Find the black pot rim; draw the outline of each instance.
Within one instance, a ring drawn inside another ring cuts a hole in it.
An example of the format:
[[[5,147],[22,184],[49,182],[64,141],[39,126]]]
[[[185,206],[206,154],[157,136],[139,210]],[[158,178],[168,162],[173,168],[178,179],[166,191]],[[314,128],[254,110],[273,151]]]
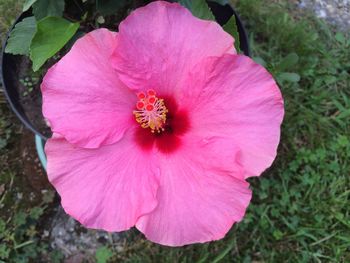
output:
[[[14,103],[14,98],[11,97],[8,91],[8,88],[5,81],[4,64],[4,58],[6,55],[5,50],[7,42],[12,31],[17,23],[23,18],[27,16],[27,12],[22,12],[17,18],[13,24],[8,31],[4,40],[3,39],[0,64],[1,78],[1,82],[5,96],[6,99],[9,104],[11,109],[25,126],[27,128],[33,132],[35,134],[41,137],[42,139],[47,140],[47,137],[43,135],[40,131],[33,126],[26,116],[25,116],[19,111]]]
[[[3,58],[7,55],[14,55],[5,53],[6,45],[11,32],[14,29],[15,25],[30,14],[30,10],[22,13],[18,16],[13,25],[12,25],[7,33],[5,38],[2,44],[1,59],[1,66],[0,64],[2,86],[4,91],[5,96],[12,110],[18,118],[25,126],[27,128],[40,137],[44,140],[49,139],[38,130],[30,121],[17,107],[14,102],[17,98],[14,98],[10,95],[8,86],[6,85],[4,67],[5,62]],[[231,4],[227,4],[223,7],[229,8],[231,13],[232,13],[230,17],[233,15],[235,16],[240,38],[240,47],[244,54],[245,55],[250,57],[251,55],[250,51],[248,38],[247,33],[239,16],[232,6]],[[209,0],[209,4],[214,6],[219,4],[215,2],[211,2]]]

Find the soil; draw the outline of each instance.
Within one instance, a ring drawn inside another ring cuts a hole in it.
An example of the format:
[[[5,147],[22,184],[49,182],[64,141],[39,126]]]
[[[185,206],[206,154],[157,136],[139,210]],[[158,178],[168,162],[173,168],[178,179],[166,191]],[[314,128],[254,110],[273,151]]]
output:
[[[11,183],[4,184],[5,190],[10,197],[5,199],[6,201],[0,209],[0,213],[3,215],[11,215],[14,206],[17,202],[21,207],[28,208],[36,206],[42,203],[45,195],[47,196],[48,192],[54,193],[54,190],[48,180],[45,172],[37,156],[34,138],[33,134],[29,130],[23,129],[18,125],[16,120],[14,120],[17,129],[16,132],[18,140],[10,141],[8,147],[11,151],[0,156],[0,160],[1,168],[6,176],[6,171],[15,178],[6,181]]]
[[[44,192],[49,190],[53,190],[53,188],[49,182],[45,171],[43,168],[37,155],[34,137],[32,133],[26,130],[25,130],[21,136],[20,149],[20,157],[22,161],[22,165],[21,170],[23,175],[26,179],[26,184],[32,188],[33,194],[40,195]]]
[[[19,102],[31,124],[39,130],[41,134],[43,134],[46,138],[51,137],[51,132],[50,128],[46,124],[44,118],[42,114],[42,98],[40,89],[40,85],[42,78],[40,75],[39,81],[33,85],[33,89],[28,93],[28,87],[19,81],[17,86],[18,92],[18,96]],[[26,56],[21,56],[20,60],[18,76],[19,80],[31,77],[32,72],[31,68],[32,64],[29,58],[25,57]]]

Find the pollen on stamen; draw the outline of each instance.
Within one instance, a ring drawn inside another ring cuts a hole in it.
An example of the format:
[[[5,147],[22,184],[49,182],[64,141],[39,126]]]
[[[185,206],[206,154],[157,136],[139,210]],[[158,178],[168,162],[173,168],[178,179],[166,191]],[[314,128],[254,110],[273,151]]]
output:
[[[164,100],[156,97],[156,92],[153,90],[148,90],[147,95],[143,92],[138,93],[137,96],[139,100],[137,101],[136,106],[137,110],[134,110],[133,113],[135,116],[136,121],[140,124],[142,128],[150,128],[152,133],[156,132],[160,133],[161,131],[165,131],[163,127],[166,121],[166,115],[168,111],[164,104]]]

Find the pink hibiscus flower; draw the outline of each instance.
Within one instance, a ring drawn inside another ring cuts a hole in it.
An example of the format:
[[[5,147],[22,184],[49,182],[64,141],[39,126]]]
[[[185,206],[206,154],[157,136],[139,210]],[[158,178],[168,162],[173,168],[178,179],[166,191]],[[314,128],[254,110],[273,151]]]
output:
[[[69,53],[48,71],[42,83],[43,103],[43,112],[53,131],[53,137],[45,144],[48,161],[48,177],[61,196],[63,209],[86,227],[114,231],[123,231],[135,226],[150,240],[165,245],[174,246],[220,239],[225,235],[234,223],[242,219],[251,198],[251,192],[245,179],[252,176],[259,176],[274,160],[280,136],[280,127],[284,113],[282,97],[278,87],[271,76],[264,68],[245,56],[237,55],[233,45],[234,39],[215,22],[200,20],[178,4],[158,1],[133,11],[120,25],[118,34],[102,28],[91,32],[76,42]]]

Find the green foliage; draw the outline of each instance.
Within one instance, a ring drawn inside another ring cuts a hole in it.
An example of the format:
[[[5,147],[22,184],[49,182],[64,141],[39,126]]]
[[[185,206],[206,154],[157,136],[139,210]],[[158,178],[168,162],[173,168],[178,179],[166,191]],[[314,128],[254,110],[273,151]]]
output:
[[[113,253],[108,247],[104,246],[99,248],[98,248],[96,252],[96,259],[97,263],[107,263],[109,259],[113,256]]]
[[[339,32],[337,32],[335,36],[335,39],[341,44],[349,46],[349,42],[350,40],[346,40],[346,39],[343,33]]]
[[[280,72],[282,72],[289,69],[293,67],[297,64],[299,60],[299,56],[295,53],[294,52],[287,55],[287,56],[282,59],[278,65],[276,65],[276,70]]]
[[[32,7],[33,7],[33,12],[35,17],[38,21],[46,17],[50,16],[54,16],[61,17],[63,13],[65,5],[65,4],[64,0],[36,0]]]
[[[178,2],[185,7],[191,11],[193,15],[201,19],[210,20],[215,20],[215,19],[210,9],[205,0],[179,0]]]
[[[240,51],[240,40],[237,26],[236,21],[236,19],[234,15],[232,15],[228,22],[223,26],[223,29],[232,36],[235,40],[234,45],[237,52],[238,54]]]
[[[16,55],[29,55],[29,49],[32,39],[33,38],[36,31],[36,22],[34,17],[26,17],[28,18],[24,18],[21,22],[17,23],[14,29],[12,30],[6,46],[5,52],[10,53]]]
[[[334,138],[325,145],[314,149],[307,147],[298,148],[296,156],[269,176],[261,180],[254,185],[260,190],[255,192],[254,203],[250,208],[251,214],[246,220],[247,224],[242,225],[243,231],[252,230],[259,241],[250,239],[247,246],[257,247],[261,253],[260,258],[269,261],[281,261],[290,260],[294,262],[300,262],[320,261],[324,259],[332,259],[336,262],[348,262],[350,254],[347,249],[350,244],[350,239],[345,237],[350,237],[349,218],[348,202],[350,195],[350,190],[344,191],[350,184],[350,179],[347,172],[350,167],[349,161],[350,153],[350,142],[345,135],[334,134]]]
[[[60,263],[64,261],[64,255],[61,251],[57,250],[55,250],[50,253],[50,258],[52,263]]]
[[[43,202],[37,206],[30,208],[21,207],[16,199],[12,196],[10,191],[13,184],[14,176],[10,175],[10,181],[6,181],[8,177],[3,174],[0,183],[5,183],[9,185],[5,193],[1,199],[0,204],[3,210],[0,219],[0,262],[2,260],[6,262],[28,262],[31,260],[37,259],[40,255],[49,253],[45,244],[41,243],[38,235],[40,226],[38,223],[46,208],[48,203]],[[12,205],[10,215],[6,210],[8,205]]]
[[[72,23],[62,18],[56,17],[47,17],[37,23],[37,31],[32,41],[30,48],[30,57],[33,63],[33,71],[37,71],[45,62],[59,51],[74,35],[79,27],[79,23]]]
[[[25,0],[24,4],[23,5],[23,11],[27,11],[37,0]]]
[[[276,76],[277,81],[280,83],[282,83],[284,81],[295,82],[299,82],[300,80],[300,75],[296,73],[284,72],[282,72],[277,75]]]

